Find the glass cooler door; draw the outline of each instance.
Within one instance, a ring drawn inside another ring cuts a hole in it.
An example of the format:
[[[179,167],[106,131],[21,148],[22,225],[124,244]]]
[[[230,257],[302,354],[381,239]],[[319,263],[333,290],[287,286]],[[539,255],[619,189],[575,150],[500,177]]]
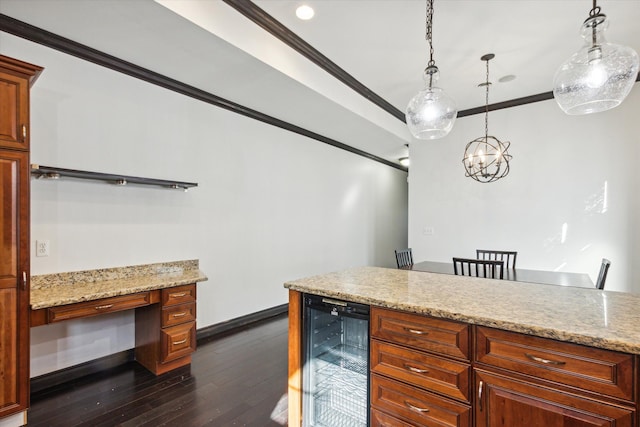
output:
[[[360,304],[345,302],[313,295],[305,295],[304,320],[304,331],[303,410],[303,427],[359,427],[368,425],[369,390],[369,364],[368,360],[369,346],[369,306]]]

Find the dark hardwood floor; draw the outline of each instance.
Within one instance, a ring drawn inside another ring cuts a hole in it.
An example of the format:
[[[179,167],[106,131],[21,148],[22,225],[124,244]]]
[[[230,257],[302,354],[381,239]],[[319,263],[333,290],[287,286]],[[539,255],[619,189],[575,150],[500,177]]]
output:
[[[28,414],[28,427],[45,426],[55,427],[88,426],[155,426],[285,426],[287,416],[287,318],[284,314],[220,337],[214,337],[205,342],[199,342],[191,366],[157,377],[133,362],[38,392],[31,396],[31,407]]]

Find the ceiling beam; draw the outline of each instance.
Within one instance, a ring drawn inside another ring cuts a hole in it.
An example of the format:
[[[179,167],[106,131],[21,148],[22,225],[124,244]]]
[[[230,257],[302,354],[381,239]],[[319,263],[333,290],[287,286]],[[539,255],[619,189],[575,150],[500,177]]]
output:
[[[354,91],[404,123],[406,123],[405,114],[380,96],[375,93],[309,44],[250,0],[222,0],[262,28],[308,59]]]
[[[401,165],[327,137],[228,100],[213,94],[160,74],[53,33],[18,20],[4,14],[0,14],[0,30],[5,32],[110,69],[198,100],[271,125],[315,140],[406,172],[407,168]]]

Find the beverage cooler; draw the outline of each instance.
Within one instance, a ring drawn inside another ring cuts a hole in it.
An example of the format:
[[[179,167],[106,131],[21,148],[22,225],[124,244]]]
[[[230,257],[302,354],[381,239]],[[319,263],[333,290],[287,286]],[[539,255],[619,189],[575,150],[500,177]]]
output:
[[[304,294],[303,330],[303,427],[363,427],[368,425],[369,409],[369,306],[312,295]]]

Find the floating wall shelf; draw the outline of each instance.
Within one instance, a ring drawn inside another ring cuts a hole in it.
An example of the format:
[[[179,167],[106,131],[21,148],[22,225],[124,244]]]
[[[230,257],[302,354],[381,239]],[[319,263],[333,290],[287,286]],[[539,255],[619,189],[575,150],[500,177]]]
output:
[[[185,191],[189,188],[198,186],[196,183],[158,179],[120,175],[69,169],[32,164],[31,167],[31,174],[39,179],[57,179],[65,177],[101,181],[121,186],[131,184],[157,186],[174,189],[181,189]]]

